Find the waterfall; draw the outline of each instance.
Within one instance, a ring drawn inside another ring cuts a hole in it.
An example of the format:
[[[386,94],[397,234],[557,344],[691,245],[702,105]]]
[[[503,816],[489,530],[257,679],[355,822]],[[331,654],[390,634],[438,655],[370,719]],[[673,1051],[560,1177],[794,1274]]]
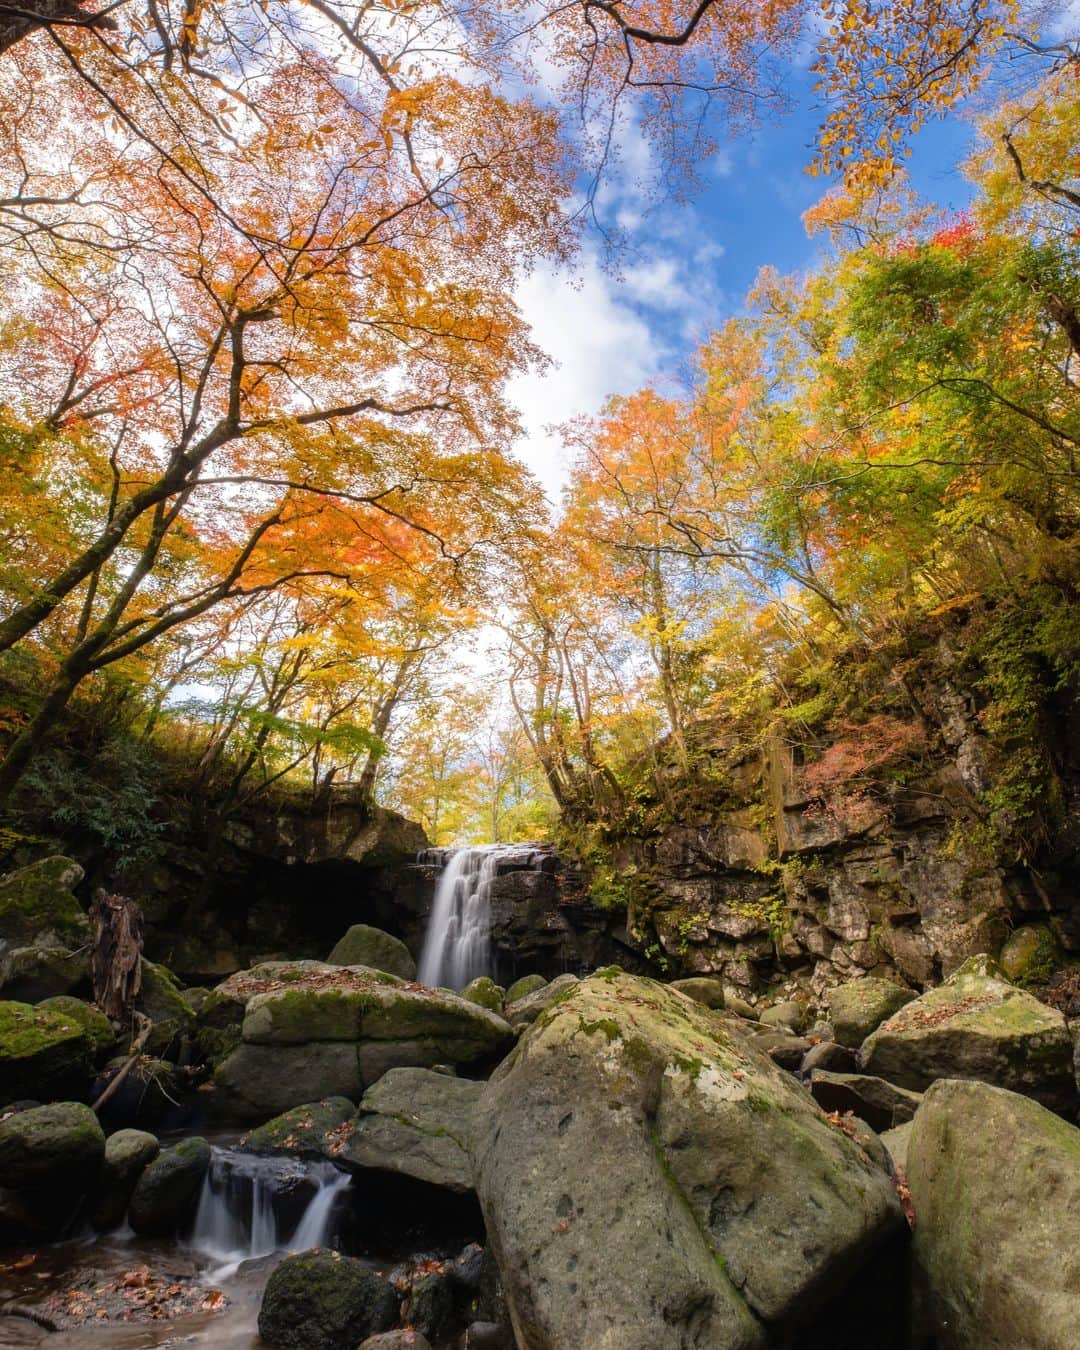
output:
[[[474,978],[491,973],[490,932],[490,888],[497,871],[500,855],[506,851],[502,845],[456,849],[449,855],[438,881],[418,969],[418,978],[421,983],[460,990]]]
[[[241,1262],[288,1249],[299,1250],[331,1245],[336,1234],[340,1198],[351,1183],[351,1177],[327,1161],[302,1161],[287,1157],[268,1157],[215,1147],[203,1186],[189,1245],[210,1261],[216,1279],[230,1274]]]

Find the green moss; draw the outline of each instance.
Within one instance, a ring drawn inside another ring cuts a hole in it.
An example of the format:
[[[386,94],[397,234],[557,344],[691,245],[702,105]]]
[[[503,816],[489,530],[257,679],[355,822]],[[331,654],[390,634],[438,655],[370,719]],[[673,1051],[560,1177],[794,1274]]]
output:
[[[609,1042],[621,1039],[621,1031],[618,1023],[613,1019],[599,1019],[588,1023],[582,1016],[579,1020],[579,1028],[586,1035],[592,1035],[598,1032],[604,1034]]]
[[[0,1058],[8,1060],[29,1058],[63,1041],[88,1041],[83,1027],[71,1017],[47,1010],[43,1011],[28,1004],[0,1001]]]
[[[81,1000],[70,996],[57,996],[42,1001],[37,1005],[38,1009],[53,1013],[81,1027],[86,1034],[95,1055],[100,1056],[108,1052],[116,1042],[116,1035],[109,1020],[100,1010]]]

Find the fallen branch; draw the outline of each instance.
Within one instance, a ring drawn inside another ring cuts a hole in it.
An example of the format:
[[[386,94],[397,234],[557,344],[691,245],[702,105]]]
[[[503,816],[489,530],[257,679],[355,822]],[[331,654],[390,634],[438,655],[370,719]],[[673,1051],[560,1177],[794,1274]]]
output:
[[[131,1044],[128,1058],[94,1103],[92,1108],[96,1113],[110,1099],[127,1076],[138,1059],[153,1027],[153,1022],[143,1014],[136,1011],[133,1016],[137,1032]]]

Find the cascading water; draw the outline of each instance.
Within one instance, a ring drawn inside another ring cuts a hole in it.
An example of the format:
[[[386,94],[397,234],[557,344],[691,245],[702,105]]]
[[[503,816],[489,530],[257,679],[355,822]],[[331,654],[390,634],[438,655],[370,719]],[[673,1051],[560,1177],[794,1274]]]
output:
[[[215,1147],[200,1198],[189,1246],[210,1261],[214,1278],[224,1278],[244,1261],[284,1250],[301,1250],[332,1245],[339,1225],[341,1200],[352,1178],[327,1161],[304,1162],[290,1158],[268,1157]]]
[[[508,851],[506,846],[492,845],[457,849],[450,854],[437,883],[432,910],[419,963],[418,978],[421,983],[460,990],[474,978],[491,973],[490,928],[490,887],[497,873],[500,857]]]

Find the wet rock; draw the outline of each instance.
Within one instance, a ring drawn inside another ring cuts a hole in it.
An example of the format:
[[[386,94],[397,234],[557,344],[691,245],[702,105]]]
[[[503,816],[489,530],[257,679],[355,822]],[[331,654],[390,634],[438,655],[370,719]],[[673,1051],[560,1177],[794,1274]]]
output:
[[[361,1344],[357,1350],[431,1350],[431,1342],[418,1330],[399,1329],[368,1337]]]
[[[507,1324],[487,1322],[473,1322],[467,1329],[465,1339],[465,1350],[517,1350],[517,1345],[511,1328]]]
[[[91,1069],[91,1044],[84,1028],[68,1016],[18,1002],[0,1002],[0,1102],[16,1101],[21,1098],[83,1097],[88,1089]]]
[[[111,1096],[100,1108],[101,1117],[107,1129],[135,1128],[156,1129],[171,1115],[177,1113],[183,1090],[179,1069],[169,1061],[149,1056],[139,1056]],[[128,1057],[121,1055],[110,1061],[94,1081],[93,1096],[95,1100],[102,1095],[128,1062]]]
[[[363,924],[356,924],[351,926],[327,956],[327,964],[342,966],[363,966],[397,976],[406,981],[415,981],[417,970],[415,960],[401,940],[380,929]]]
[[[866,1040],[860,1055],[864,1071],[913,1090],[924,1090],[937,1078],[976,1079],[1032,1096],[1052,1109],[1069,1110],[1075,1102],[1077,1090],[1072,1067],[1072,1042],[1063,1015],[992,974],[981,974],[977,965],[968,963],[944,984],[904,1006]]]
[[[485,1088],[475,1115],[473,1154],[481,1203],[520,1345],[555,1350],[607,1345],[624,1350],[664,1350],[687,1346],[754,1347],[795,1335],[831,1294],[854,1282],[880,1245],[904,1223],[890,1178],[857,1144],[827,1122],[803,1088],[752,1047],[735,1019],[721,1017],[646,979],[621,976],[584,980],[536,1022]]]
[[[130,1202],[129,1217],[132,1228],[141,1236],[167,1236],[182,1228],[193,1216],[211,1157],[210,1145],[201,1136],[185,1140],[162,1153],[140,1174]]]
[[[458,1193],[473,1191],[472,1167],[468,1151],[473,1112],[484,1084],[447,1076],[419,1068],[391,1069],[365,1092],[354,1123],[341,1148],[330,1153],[336,1162],[351,1169],[371,1169],[402,1174]]]
[[[1074,1350],[1080,1321],[1080,1286],[1077,1281],[1077,1253],[1080,1249],[1080,1131],[1029,1099],[979,1082],[951,1080],[933,1084],[913,1124],[907,1158],[907,1175],[916,1214],[913,1251],[935,1328],[944,1328],[944,1344],[963,1350]]]
[[[711,1009],[723,1009],[725,1005],[725,995],[722,981],[705,977],[698,977],[672,981],[670,987]]]
[[[105,1155],[105,1137],[97,1118],[90,1107],[77,1103],[64,1102],[41,1106],[14,1114],[0,1123],[0,1185],[19,1189],[49,1182],[61,1186],[79,1183],[95,1176]]]
[[[160,1153],[160,1144],[153,1134],[136,1129],[121,1129],[106,1139],[104,1158],[95,1189],[91,1207],[91,1218],[96,1228],[103,1230],[116,1226],[122,1221],[139,1178],[145,1169]]]
[[[344,1123],[354,1116],[356,1108],[352,1100],[338,1096],[303,1104],[287,1111],[249,1132],[241,1142],[241,1147],[248,1152],[267,1154],[281,1153],[303,1158],[321,1158],[332,1141],[332,1134]]]
[[[403,1314],[403,1320],[414,1327],[431,1341],[442,1344],[452,1338],[460,1327],[452,1283],[445,1274],[433,1273],[415,1281],[410,1287]]]
[[[813,1097],[826,1112],[838,1111],[842,1114],[850,1111],[879,1133],[912,1120],[922,1100],[922,1095],[899,1087],[882,1079],[860,1074],[814,1070],[811,1075],[810,1088]]]
[[[917,997],[916,992],[898,984],[871,976],[834,987],[827,994],[828,1007],[835,1040],[842,1045],[857,1049],[879,1025]]]
[[[462,998],[499,1014],[503,1011],[505,990],[494,982],[490,977],[481,976],[469,982],[461,992]]]
[[[507,1002],[504,1016],[511,1027],[519,1027],[531,1024],[554,1002],[564,995],[578,983],[578,977],[570,974],[560,976],[534,992],[511,1003]]]
[[[509,985],[505,994],[505,1003],[509,1004],[524,998],[544,987],[549,981],[540,974],[530,974],[519,978]]]
[[[392,1286],[361,1262],[332,1252],[315,1251],[289,1257],[272,1272],[264,1293],[258,1319],[258,1331],[263,1340],[278,1350],[342,1350],[356,1345],[372,1334],[389,1330],[397,1319],[398,1301]]]

